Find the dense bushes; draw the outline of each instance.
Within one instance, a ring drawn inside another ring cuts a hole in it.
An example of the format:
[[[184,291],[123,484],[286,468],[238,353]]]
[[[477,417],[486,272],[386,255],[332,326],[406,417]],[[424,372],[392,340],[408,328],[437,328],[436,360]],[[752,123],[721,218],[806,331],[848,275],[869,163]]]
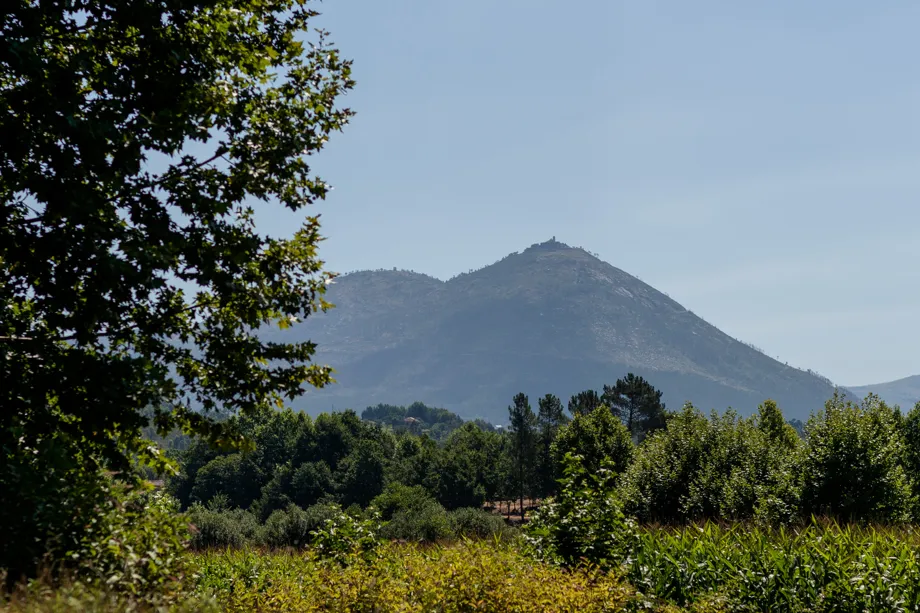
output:
[[[0,448],[0,481],[3,485],[3,502],[0,506],[0,568],[14,578],[34,575],[43,558],[61,559],[66,552],[74,549],[86,533],[100,505],[105,503],[109,482],[100,470],[87,469],[74,459],[82,455],[78,445],[62,432],[33,443],[15,435],[11,446]]]
[[[349,515],[356,521],[367,521],[379,538],[420,542],[434,542],[469,537],[497,538],[509,541],[517,532],[506,525],[503,519],[480,509],[463,508],[448,512],[421,487],[393,483],[374,499],[366,510],[353,513],[343,511],[339,505],[332,503],[319,503],[304,509],[292,503],[285,508],[273,511],[262,525],[251,512],[226,506],[226,498],[217,497],[206,506],[196,503],[189,510],[189,517],[194,527],[191,545],[196,549],[235,547],[258,545],[274,548],[305,548],[315,546],[317,533],[324,531],[329,522],[340,521],[343,515]]]
[[[806,513],[832,516],[850,520],[902,521],[908,519],[912,503],[911,485],[905,470],[910,458],[907,452],[898,414],[874,396],[869,396],[861,407],[850,405],[836,396],[828,402],[824,411],[813,416],[806,424],[807,449],[802,460],[803,492],[803,508]],[[914,473],[914,479],[920,478],[920,474]]]
[[[79,529],[54,543],[55,558],[44,561],[49,565],[42,569],[54,582],[63,581],[73,603],[84,598],[101,605],[105,602],[130,602],[142,599],[146,606],[170,606],[186,599],[188,585],[185,574],[187,563],[188,526],[174,499],[164,493],[103,479],[93,490],[98,494],[91,510],[72,509]],[[18,597],[42,599],[51,596],[31,592],[29,588]],[[14,580],[20,577],[7,575],[6,569],[0,569],[0,592],[4,586],[3,579]],[[15,538],[15,535],[4,533],[2,539]],[[5,503],[15,504],[11,499]]]
[[[730,524],[705,523],[679,527],[639,527],[623,514],[615,492],[613,472],[587,475],[577,458],[571,458],[559,497],[542,506],[524,532],[528,549],[539,559],[574,568],[587,563],[623,577],[637,590],[631,603],[638,608],[652,608],[667,603],[710,611],[788,611],[795,612],[832,611],[920,611],[920,534],[908,527],[859,527],[812,521],[793,529],[773,528],[742,522]]]
[[[516,530],[507,525],[501,517],[480,509],[468,508],[460,508],[449,512],[448,517],[451,534],[458,537],[477,538],[496,540],[494,539],[509,541],[513,539],[517,534]]]
[[[713,413],[708,419],[689,404],[670,418],[667,427],[651,435],[638,450],[634,461],[626,470],[622,478],[620,493],[626,512],[643,521],[686,521],[708,518],[731,519],[757,519],[769,522],[792,520],[798,513],[799,486],[796,466],[801,444],[797,437],[791,437],[783,424],[777,429],[773,419],[775,404],[768,403],[761,407],[759,415],[748,419],[741,418],[731,410],[721,415]]]
[[[113,484],[106,499],[96,509],[96,515],[75,550],[65,553],[65,559],[73,560],[72,573],[75,578],[93,584],[104,584],[110,591],[133,596],[147,595],[167,603],[182,596],[182,577],[187,561],[185,555],[188,538],[188,526],[175,500],[165,493]]]
[[[228,509],[223,503],[227,500],[216,496],[210,505],[206,506],[196,503],[189,509],[188,516],[193,526],[190,544],[194,548],[199,549],[211,547],[240,547],[250,542],[255,538],[259,525],[257,518],[251,513],[242,509]]]
[[[559,495],[547,501],[537,512],[526,529],[527,548],[539,559],[563,565],[573,565],[585,562],[607,570],[618,567],[630,554],[634,545],[636,529],[633,521],[625,516],[616,497],[614,487],[616,476],[611,463],[591,472],[587,470],[582,458],[568,454],[565,459],[565,467]]]
[[[790,524],[816,514],[848,520],[901,521],[920,510],[917,502],[920,491],[920,419],[916,411],[905,418],[872,396],[860,406],[851,406],[835,396],[805,426],[805,440],[786,422],[776,404],[767,400],[753,417],[743,418],[731,410],[706,416],[689,404],[666,418],[665,424],[636,445],[620,418],[602,404],[577,413],[568,424],[561,419],[544,454],[556,463],[543,472],[556,475],[566,454],[579,457],[586,474],[594,474],[604,465],[618,476],[613,482],[624,513],[644,522],[678,523],[708,519],[753,520],[762,524]],[[466,423],[453,430],[443,443],[405,432],[399,435],[359,419],[353,412],[319,416],[316,420],[287,411],[241,423],[257,445],[254,453],[221,454],[196,444],[183,454],[183,473],[169,482],[169,489],[186,504],[205,503],[218,495],[232,508],[248,509],[262,524],[280,510],[288,514],[291,503],[304,510],[322,502],[365,508],[375,499],[389,525],[383,533],[408,540],[433,540],[451,533],[446,512],[459,508],[477,508],[501,495],[521,495],[508,436]],[[397,494],[416,498],[391,513],[388,509]],[[547,483],[540,483],[541,492],[553,491]],[[396,483],[410,489],[393,489]]]
[[[215,595],[223,611],[332,611],[377,612],[436,611],[448,613],[466,611],[513,611],[524,613],[575,611],[595,612],[624,610],[631,596],[631,589],[616,577],[585,570],[570,571],[539,563],[521,554],[515,548],[479,542],[421,548],[413,545],[383,545],[371,562],[357,560],[345,568],[326,564],[311,555],[293,555],[282,553],[261,554],[253,551],[211,552],[197,556],[199,591]]]

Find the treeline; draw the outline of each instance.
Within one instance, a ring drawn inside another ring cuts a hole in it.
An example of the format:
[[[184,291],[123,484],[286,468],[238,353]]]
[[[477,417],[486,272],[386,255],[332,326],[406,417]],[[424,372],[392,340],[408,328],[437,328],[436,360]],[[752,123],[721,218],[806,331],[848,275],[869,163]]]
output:
[[[448,435],[463,424],[464,420],[457,415],[443,408],[430,407],[420,402],[415,402],[407,407],[385,404],[379,404],[375,406],[366,408],[361,414],[361,418],[366,421],[371,421],[390,428],[396,433],[406,432],[419,435],[423,434],[439,442],[445,440]],[[474,423],[483,430],[494,431],[495,427],[490,423],[481,419],[475,419]]]
[[[613,428],[614,421],[638,440],[665,424],[666,412],[658,391],[640,377],[630,375],[599,392],[588,390],[570,398],[567,415],[561,400],[551,394],[539,399],[535,414],[526,395],[518,393],[509,409],[510,427],[501,430],[482,420],[466,422],[448,411],[417,403],[404,407],[382,404],[365,409],[360,419],[354,411],[318,415],[317,419],[289,410],[264,414],[261,418],[233,418],[235,428],[254,443],[254,452],[222,452],[202,441],[189,442],[181,437],[169,440],[186,448],[171,453],[181,461],[181,473],[167,481],[167,488],[186,508],[195,503],[206,505],[217,497],[224,508],[248,510],[262,521],[292,504],[304,509],[319,503],[365,507],[391,483],[420,488],[446,509],[479,508],[487,501],[544,497],[555,492],[561,458],[568,452],[585,453],[598,461],[612,453],[607,440],[621,433]],[[598,424],[594,409],[604,406],[610,423]],[[627,434],[620,445],[633,445]]]
[[[689,404],[666,418],[666,426],[636,446],[625,443],[628,434],[615,423],[610,436],[599,436],[607,450],[600,458],[575,451],[568,460],[579,463],[585,474],[597,474],[605,468],[613,476],[608,486],[626,514],[646,523],[678,524],[710,520],[749,520],[768,525],[803,523],[816,516],[848,522],[901,523],[920,519],[920,404],[905,415],[872,395],[856,406],[836,394],[803,425],[804,438],[788,423],[775,403],[767,400],[750,418],[743,418],[733,411],[706,416]],[[610,419],[602,407],[584,419],[605,425]]]
[[[186,507],[220,501],[220,508],[245,510],[264,523],[274,511],[332,504],[363,510],[393,484],[415,489],[446,510],[482,507],[487,501],[517,500],[523,517],[527,501],[555,495],[565,464],[575,458],[589,475],[606,468],[616,475],[616,494],[628,514],[646,522],[677,523],[709,519],[753,519],[770,523],[792,522],[815,514],[849,520],[902,521],[920,517],[920,408],[904,415],[872,395],[858,407],[836,396],[806,422],[787,422],[775,403],[767,400],[752,417],[743,418],[732,410],[707,416],[689,404],[675,412],[666,410],[659,391],[641,377],[629,375],[611,385],[573,395],[566,406],[551,393],[538,399],[535,411],[523,392],[512,399],[507,428],[496,428],[484,422],[464,422],[450,412],[416,403],[407,408],[382,404],[365,410],[361,419],[353,410],[311,417],[289,410],[238,423],[239,430],[256,444],[253,452],[226,453],[197,441],[180,453],[182,473],[168,481],[168,490]]]

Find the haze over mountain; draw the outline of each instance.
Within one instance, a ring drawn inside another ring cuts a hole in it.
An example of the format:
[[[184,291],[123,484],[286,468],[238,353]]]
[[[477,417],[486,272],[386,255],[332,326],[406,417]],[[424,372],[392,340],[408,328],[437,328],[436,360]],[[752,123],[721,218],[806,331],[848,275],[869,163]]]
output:
[[[889,382],[859,386],[851,386],[847,388],[859,397],[864,397],[870,393],[874,393],[887,403],[900,406],[903,411],[910,410],[920,399],[920,375],[916,375]]]
[[[688,400],[703,410],[732,408],[750,415],[764,399],[775,398],[789,418],[805,418],[834,393],[832,383],[821,377],[783,364],[725,334],[652,287],[581,249],[552,240],[508,256],[493,265],[443,281],[414,272],[386,270],[356,272],[339,277],[326,296],[337,307],[284,331],[274,330],[268,334],[312,340],[319,345],[315,361],[335,367],[337,383],[321,391],[309,390],[297,406],[313,413],[329,409],[362,408],[381,402],[405,405],[417,400],[450,409],[467,418],[481,417],[501,424],[507,418],[506,408],[515,392],[525,391],[535,406],[537,397],[552,392],[567,400],[570,395],[587,388],[599,389],[629,372],[644,376],[664,393],[666,405],[675,410]]]

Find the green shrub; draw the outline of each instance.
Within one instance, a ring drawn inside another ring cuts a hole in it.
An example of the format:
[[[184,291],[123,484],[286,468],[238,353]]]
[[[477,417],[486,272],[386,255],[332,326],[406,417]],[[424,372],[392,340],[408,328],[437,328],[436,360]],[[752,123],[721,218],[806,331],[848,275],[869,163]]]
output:
[[[370,509],[378,514],[383,523],[379,533],[382,538],[433,542],[451,537],[452,533],[447,513],[443,507],[421,486],[408,486],[397,483],[391,483],[371,502]]]
[[[334,506],[335,512],[332,517],[326,519],[322,526],[311,532],[311,546],[318,558],[335,562],[342,566],[346,566],[356,561],[371,561],[377,559],[380,542],[377,536],[379,525],[379,518],[374,514],[368,519],[355,518]]]
[[[192,532],[191,547],[197,549],[232,547],[240,547],[253,542],[259,527],[257,519],[252,513],[241,509],[228,509],[220,501],[221,497],[216,497],[206,507],[196,503],[189,508],[188,514],[194,528]]]
[[[273,512],[265,523],[259,530],[258,542],[270,547],[285,547],[304,548],[309,546],[313,538],[312,533],[324,527],[327,520],[334,519],[343,512],[336,504],[317,504],[302,510],[298,505],[290,504],[287,508]]]
[[[305,510],[292,503],[284,509],[274,511],[260,528],[258,534],[258,542],[270,547],[286,547],[303,548],[308,546],[312,538],[311,532],[322,526],[326,519],[333,517],[337,511],[334,507],[318,506]]]
[[[907,414],[901,425],[905,446],[905,470],[911,481],[913,498],[912,503],[911,517],[914,522],[920,522],[920,401]]]
[[[38,440],[27,439],[15,424],[6,432],[8,445],[0,446],[0,495],[3,499],[0,509],[0,569],[5,569],[11,578],[33,577],[44,558],[60,559],[63,553],[74,548],[92,524],[99,506],[106,501],[109,481],[101,471],[85,467],[92,462],[83,456],[83,449],[64,432],[56,432]]]
[[[800,444],[797,438],[789,438],[785,429],[775,427],[776,404],[766,402],[758,416],[745,420],[730,410],[721,415],[714,413],[708,419],[690,404],[669,418],[666,428],[653,433],[638,449],[633,462],[621,477],[619,494],[626,512],[642,521],[682,522],[705,519],[757,519],[767,523],[792,521],[798,514],[800,490],[798,463]]]
[[[817,515],[830,515],[848,520],[900,521],[907,520],[913,504],[911,486],[903,466],[908,457],[898,414],[872,394],[859,406],[844,401],[838,394],[826,404],[825,410],[813,416],[806,425],[806,453],[802,461],[803,485],[803,502],[806,512]]]
[[[96,509],[96,515],[89,529],[74,550],[67,552],[65,559],[73,560],[75,579],[92,584],[103,584],[110,592],[168,602],[184,595],[182,582],[188,541],[188,519],[179,512],[179,502],[164,493],[115,484],[108,488],[108,496]]]
[[[371,501],[370,505],[379,513],[382,521],[390,521],[398,512],[421,507],[436,501],[423,486],[409,486],[395,482],[387,485],[382,492]]]
[[[544,502],[525,527],[525,541],[527,549],[539,559],[562,565],[574,565],[585,562],[604,568],[615,568],[628,557],[635,546],[637,530],[633,521],[625,516],[615,495],[616,472],[605,466],[592,473],[588,473],[581,458],[568,454],[565,459],[564,476],[560,481],[560,495]]]
[[[440,504],[433,500],[423,505],[403,510],[397,511],[390,520],[384,523],[380,529],[380,537],[387,539],[393,539],[417,542],[435,542],[448,539],[454,536],[447,512]]]
[[[46,579],[36,580],[15,585],[9,594],[3,595],[3,578],[0,574],[0,609],[6,613],[69,613],[73,612],[112,613],[162,611],[172,613],[219,613],[221,610],[214,598],[193,594],[194,586],[190,583],[187,587],[190,595],[178,597],[167,606],[155,595],[132,596],[114,591],[103,586],[78,582],[51,582]]]
[[[570,571],[539,563],[523,555],[516,548],[477,542],[466,542],[449,546],[423,546],[386,543],[380,549],[380,557],[369,563],[360,561],[343,568],[319,562],[310,555],[297,555],[287,552],[261,554],[251,551],[210,552],[197,557],[200,591],[214,593],[223,611],[234,612],[267,611],[349,611],[355,613],[400,613],[437,611],[447,613],[477,611],[531,613],[582,612],[588,613],[625,611],[631,590],[616,576],[583,569]]]
[[[510,540],[517,534],[516,530],[507,524],[503,518],[499,516],[481,509],[471,508],[461,508],[451,511],[448,515],[448,519],[451,533],[457,537]]]

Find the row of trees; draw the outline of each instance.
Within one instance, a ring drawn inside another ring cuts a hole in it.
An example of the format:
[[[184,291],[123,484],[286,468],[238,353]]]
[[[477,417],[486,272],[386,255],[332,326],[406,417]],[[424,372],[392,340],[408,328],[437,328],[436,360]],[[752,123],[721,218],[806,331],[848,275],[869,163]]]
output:
[[[752,520],[771,525],[803,521],[814,515],[846,521],[900,522],[920,520],[920,403],[905,415],[873,395],[857,406],[836,395],[804,424],[804,438],[788,423],[775,403],[767,400],[752,417],[744,418],[731,410],[706,416],[689,404],[666,418],[666,427],[633,446],[624,427],[610,419],[610,412],[601,407],[587,417],[576,417],[572,425],[583,419],[583,430],[593,430],[598,446],[561,445],[565,432],[555,444],[573,452],[568,456],[581,464],[582,474],[595,475],[605,469],[614,476],[615,497],[627,514],[644,522],[677,523],[707,520]]]
[[[255,444],[254,452],[220,451],[202,441],[193,442],[186,450],[172,452],[182,465],[181,474],[168,480],[168,489],[185,505],[208,502],[216,497],[225,498],[232,507],[250,510],[263,519],[292,503],[304,508],[320,502],[365,506],[390,483],[421,487],[447,509],[482,506],[487,500],[521,498],[542,498],[555,492],[561,459],[567,452],[585,453],[598,459],[611,453],[604,443],[618,425],[622,432],[620,444],[632,445],[629,427],[637,441],[664,424],[665,416],[659,393],[641,378],[630,375],[598,394],[590,390],[571,397],[568,415],[560,399],[550,394],[540,398],[536,415],[524,394],[516,395],[509,410],[510,427],[502,430],[482,421],[466,422],[448,411],[415,403],[407,408],[383,404],[367,408],[360,419],[353,411],[321,415],[314,420],[305,414],[288,411],[266,413],[261,417],[233,417],[234,427]],[[598,423],[597,407],[604,407],[605,423]],[[179,437],[172,442],[185,445],[187,440]],[[613,411],[599,401],[612,403]]]
[[[516,394],[509,409],[509,428],[514,478],[523,516],[525,497],[543,497],[556,492],[556,482],[560,476],[560,458],[568,451],[595,456],[608,450],[599,440],[611,437],[615,423],[621,424],[626,434],[625,438],[640,442],[649,434],[665,426],[668,414],[661,398],[663,394],[642,377],[630,373],[612,385],[604,385],[601,392],[589,389],[572,396],[568,403],[568,416],[559,397],[548,394],[538,400],[538,411],[535,415],[526,394]],[[594,414],[600,408],[604,408],[599,415]],[[571,424],[569,414],[576,419]]]
[[[167,482],[170,490],[185,506],[221,498],[234,508],[247,509],[263,521],[273,512],[293,504],[305,508],[322,502],[363,507],[392,484],[421,489],[446,509],[481,507],[485,501],[519,499],[522,515],[526,500],[555,495],[563,467],[575,460],[589,476],[608,470],[615,476],[616,494],[626,513],[643,521],[672,522],[751,519],[771,524],[792,522],[814,514],[849,520],[902,521],[920,518],[920,405],[905,415],[871,395],[859,406],[835,396],[803,425],[787,423],[776,403],[767,400],[752,417],[744,418],[731,410],[706,416],[688,403],[678,412],[667,412],[657,391],[643,378],[628,376],[598,394],[587,390],[572,397],[567,408],[553,394],[541,397],[534,412],[526,395],[517,393],[509,409],[509,428],[449,418],[457,426],[438,442],[429,436],[363,419],[351,411],[310,417],[289,411],[270,413],[260,420],[240,419],[236,427],[255,442],[254,452],[220,452],[200,441],[175,454],[182,459],[183,473]],[[382,405],[365,410],[365,416],[402,415],[402,408],[379,409]],[[421,404],[412,411],[424,413]]]

